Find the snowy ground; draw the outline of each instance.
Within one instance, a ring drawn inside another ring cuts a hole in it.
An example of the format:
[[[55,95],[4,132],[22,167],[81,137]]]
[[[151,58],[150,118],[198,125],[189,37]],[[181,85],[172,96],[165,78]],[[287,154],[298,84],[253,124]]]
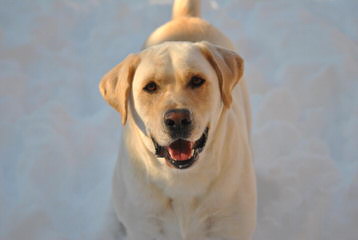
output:
[[[92,239],[98,228],[109,197],[112,171],[117,153],[120,131],[119,117],[100,97],[97,87],[100,77],[129,53],[138,51],[147,35],[155,28],[170,18],[170,7],[167,0],[138,0],[134,1],[114,0],[0,0],[0,114],[0,240],[73,240]],[[203,16],[231,37],[246,62],[246,76],[250,88],[254,117],[253,141],[258,179],[259,205],[256,240],[356,240],[358,233],[358,1],[353,0],[221,0],[203,0]]]

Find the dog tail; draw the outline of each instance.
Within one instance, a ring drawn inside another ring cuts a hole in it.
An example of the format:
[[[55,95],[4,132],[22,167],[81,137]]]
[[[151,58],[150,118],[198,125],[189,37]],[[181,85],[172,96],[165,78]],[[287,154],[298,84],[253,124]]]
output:
[[[182,17],[200,17],[200,0],[175,0],[174,3],[172,13],[172,18],[174,19]]]

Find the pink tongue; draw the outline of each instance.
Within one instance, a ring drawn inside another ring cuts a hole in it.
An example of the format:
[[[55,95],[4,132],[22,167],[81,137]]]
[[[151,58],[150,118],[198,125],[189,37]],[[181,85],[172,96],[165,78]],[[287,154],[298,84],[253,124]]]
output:
[[[168,151],[172,159],[179,161],[187,160],[191,158],[192,156],[192,146],[193,144],[191,142],[179,139],[171,144],[168,148]]]

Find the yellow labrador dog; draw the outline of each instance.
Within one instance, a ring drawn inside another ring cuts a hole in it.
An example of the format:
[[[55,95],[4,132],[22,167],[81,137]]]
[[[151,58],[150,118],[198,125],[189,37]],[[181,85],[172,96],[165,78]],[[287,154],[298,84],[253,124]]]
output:
[[[243,60],[233,49],[233,45],[222,33],[199,17],[200,0],[175,0],[173,10],[173,19],[156,30],[147,40],[143,51],[130,55],[106,74],[100,82],[100,91],[106,101],[121,114],[124,134],[119,157],[116,167],[113,182],[113,203],[117,217],[125,229],[127,240],[250,240],[255,229],[256,208],[256,186],[250,146],[250,109],[245,81],[242,77],[243,73]]]

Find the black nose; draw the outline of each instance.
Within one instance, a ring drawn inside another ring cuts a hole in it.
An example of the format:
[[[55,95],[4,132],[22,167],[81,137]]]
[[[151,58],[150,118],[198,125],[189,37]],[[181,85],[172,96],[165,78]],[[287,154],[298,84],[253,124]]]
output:
[[[167,111],[164,116],[164,123],[167,128],[170,132],[172,136],[172,138],[174,134],[177,137],[187,137],[187,136],[191,129],[192,123],[191,114],[189,110],[185,109],[174,109]]]

